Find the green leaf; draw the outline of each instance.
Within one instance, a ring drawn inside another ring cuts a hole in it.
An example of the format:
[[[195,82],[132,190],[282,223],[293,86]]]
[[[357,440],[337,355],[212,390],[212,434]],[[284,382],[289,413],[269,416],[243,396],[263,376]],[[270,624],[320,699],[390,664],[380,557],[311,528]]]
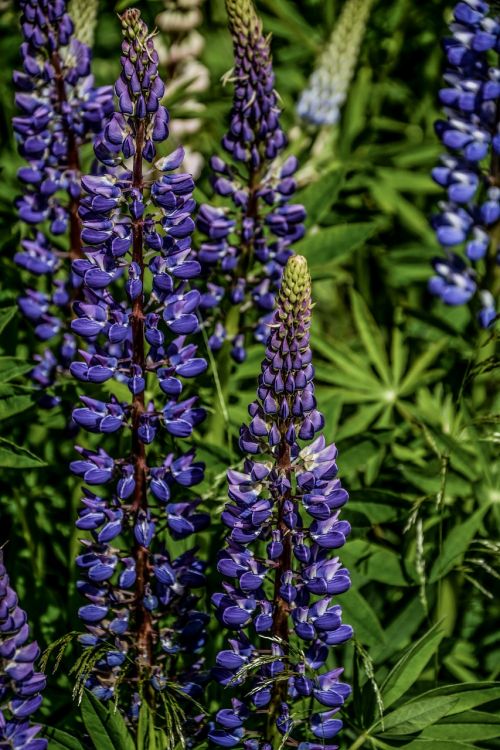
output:
[[[349,87],[349,96],[344,111],[342,119],[342,126],[340,130],[339,151],[345,158],[349,154],[352,143],[357,136],[366,127],[366,119],[369,99],[373,90],[372,81],[372,70],[366,66],[360,69],[355,79]]]
[[[158,745],[159,741],[163,735],[163,732],[155,727],[154,715],[147,703],[143,701],[140,709],[138,722],[137,745],[137,750],[164,750],[172,747],[174,737],[169,736],[167,744]]]
[[[446,715],[448,716],[462,712],[490,702],[500,699],[500,682],[496,681],[489,682],[474,682],[453,684],[436,688],[421,695],[419,698],[430,699],[445,697],[453,697],[455,701],[453,708]]]
[[[34,403],[31,396],[23,395],[13,395],[0,399],[0,421],[9,418],[30,408]]]
[[[0,438],[0,467],[15,469],[40,468],[46,466],[46,462],[41,459],[26,449],[4,438]]]
[[[405,652],[388,675],[381,687],[384,706],[388,707],[400,698],[417,679],[431,657],[437,649],[445,633],[440,630],[439,622],[433,626],[415,643]]]
[[[43,727],[43,735],[50,740],[49,745],[50,750],[84,750],[84,747],[75,736],[58,729],[51,727]]]
[[[495,739],[500,737],[500,716],[487,713],[483,711],[467,711],[450,717],[445,717],[438,723],[424,730],[423,737],[444,740],[455,739],[461,741],[472,741],[488,739]]]
[[[474,749],[475,746],[467,743],[451,739],[419,738],[406,745],[402,746],[401,750],[463,750]]]
[[[444,716],[456,705],[456,698],[453,696],[439,696],[431,698],[420,698],[404,704],[383,718],[384,732],[382,736],[389,735],[403,735],[417,732],[435,723]]]
[[[416,234],[428,244],[432,246],[436,242],[429,225],[426,215],[416,207],[415,202],[407,199],[401,195],[401,193],[393,188],[390,183],[380,178],[368,181],[371,193],[373,199],[385,214],[395,214],[403,226]]]
[[[399,611],[397,615],[390,623],[384,622],[384,629],[386,636],[386,644],[383,643],[371,650],[372,657],[377,664],[383,662],[406,646],[414,634],[418,629],[425,616],[425,611],[420,600],[414,597],[404,608]]]
[[[430,366],[438,356],[448,345],[448,339],[443,338],[427,346],[425,350],[412,364],[398,390],[401,395],[409,394],[413,392],[420,383],[422,377]]]
[[[364,244],[377,231],[377,224],[373,222],[359,222],[361,223],[342,224],[318,230],[314,233],[309,233],[305,239],[295,245],[296,253],[305,255],[310,266],[312,277],[317,273],[323,273],[328,264],[350,254]]]
[[[339,384],[339,377],[338,368],[350,378],[346,381],[340,380],[340,385],[346,385],[350,382],[350,386],[367,390],[368,392],[380,391],[380,383],[373,372],[366,365],[366,360],[360,355],[337,342],[335,349],[325,342],[320,340],[319,336],[313,337],[313,347],[330,361],[336,365],[336,369],[328,368],[324,368],[320,365],[316,368],[321,374],[321,379],[328,383]]]
[[[381,167],[377,170],[377,174],[381,177],[383,181],[389,183],[393,189],[403,192],[416,193],[433,193],[440,194],[440,188],[431,178],[430,174],[426,173],[419,173],[414,170],[407,170]]]
[[[344,173],[340,166],[335,166],[299,193],[298,199],[304,207],[306,211],[306,225],[311,226],[320,222],[324,215],[328,213],[331,207],[335,202],[344,180]]]
[[[382,334],[361,295],[353,289],[351,291],[351,305],[356,326],[361,338],[366,351],[373,365],[386,385],[391,385],[391,375],[384,340]]]
[[[356,510],[365,514],[372,524],[377,524],[384,523],[395,520],[400,512],[405,509],[407,505],[402,498],[400,494],[389,490],[383,490],[372,488],[364,488],[361,490],[353,490],[349,493],[350,497],[349,507],[355,507]]]
[[[363,644],[370,646],[379,644],[385,640],[384,632],[375,612],[360,592],[353,589],[351,589],[342,596],[342,604],[345,622],[351,624],[354,629],[355,634]]]
[[[25,360],[15,357],[9,357],[0,357],[0,383],[6,383],[15,378],[25,374],[33,368],[33,364],[25,361]]]
[[[135,750],[135,744],[119,711],[113,708],[109,710],[91,694],[86,691],[83,697],[81,706],[82,716],[85,727],[97,750]]]
[[[297,39],[302,41],[315,54],[318,50],[315,39],[316,35],[315,29],[309,25],[303,15],[298,10],[294,2],[287,0],[263,0],[265,6],[286,24]]]
[[[442,549],[432,568],[429,578],[429,582],[433,583],[449,573],[455,567],[460,564],[466,551],[477,532],[482,522],[483,517],[488,509],[486,505],[477,510],[472,516],[462,523],[454,526],[446,537],[443,544]]]
[[[5,328],[12,319],[16,314],[18,310],[17,306],[10,306],[12,307],[4,308],[0,309],[0,335]]]

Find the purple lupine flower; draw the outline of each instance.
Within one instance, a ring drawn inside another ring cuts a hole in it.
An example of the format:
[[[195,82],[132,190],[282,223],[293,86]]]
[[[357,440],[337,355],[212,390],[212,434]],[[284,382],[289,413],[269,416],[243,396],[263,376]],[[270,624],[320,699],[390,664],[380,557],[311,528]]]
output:
[[[436,132],[448,152],[432,173],[433,179],[447,191],[447,199],[439,204],[439,212],[431,219],[437,238],[446,254],[433,260],[435,274],[428,283],[431,293],[441,298],[445,304],[456,306],[474,301],[481,327],[489,327],[496,318],[495,302],[491,293],[496,267],[500,262],[500,254],[495,233],[500,217],[500,123],[499,119],[500,85],[500,68],[497,61],[500,48],[500,16],[490,11],[490,6],[482,0],[461,0],[455,7],[450,29],[453,35],[443,41],[448,66],[444,76],[445,85],[439,93],[445,119],[436,122]],[[461,247],[460,254],[450,248]],[[489,159],[489,167],[484,166],[485,159]]]
[[[169,540],[185,540],[208,525],[208,515],[197,508],[200,502],[189,490],[203,480],[204,465],[196,461],[194,452],[179,448],[177,438],[188,438],[205,415],[195,398],[183,394],[188,380],[202,374],[207,366],[188,337],[198,329],[197,307],[201,295],[188,284],[201,271],[191,249],[194,183],[190,175],[177,171],[182,162],[182,148],[154,163],[156,144],[168,137],[168,112],[160,103],[165,88],[158,73],[158,54],[138,10],[129,9],[121,16],[123,36],[120,76],[114,88],[119,104],[96,143],[94,151],[104,167],[98,175],[84,176],[80,209],[84,255],[73,262],[73,271],[82,283],[82,296],[74,304],[73,331],[88,342],[88,349],[71,367],[72,375],[82,383],[99,385],[114,378],[127,386],[131,396],[124,402],[112,396],[106,401],[87,394],[73,413],[74,421],[88,431],[104,435],[111,447],[110,433],[130,432],[130,448],[124,456],[78,448],[81,455],[70,467],[86,484],[77,527],[91,533],[77,562],[83,576],[77,587],[89,602],[78,611],[89,632],[80,638],[85,647],[99,648],[102,655],[94,665],[86,686],[104,701],[128,684],[129,714],[134,719],[138,710],[135,694],[141,682],[148,681],[157,692],[164,689],[173,669],[183,690],[193,696],[199,688],[200,657],[208,615],[199,610],[198,597],[193,593],[205,586],[204,567],[191,547],[178,557],[169,548]],[[161,434],[162,443],[172,447],[162,463],[147,447]],[[161,395],[147,401],[146,388],[152,393],[156,382]],[[102,495],[93,491],[97,485],[105,485]]]
[[[222,685],[243,685],[238,698],[245,703],[219,713],[209,735],[214,744],[233,748],[245,737],[244,725],[260,738],[254,750],[272,747],[264,741],[290,732],[294,744],[314,738],[331,739],[342,726],[341,720],[329,718],[344,704],[351,688],[341,681],[342,668],[325,670],[330,648],[349,640],[353,628],[342,623],[341,609],[335,597],[350,588],[349,573],[336,555],[350,531],[349,522],[340,519],[340,510],[349,497],[337,476],[336,446],[327,444],[321,433],[324,421],[316,405],[310,347],[311,291],[306,259],[301,256],[292,256],[286,265],[259,378],[258,397],[249,407],[251,422],[240,430],[240,448],[248,456],[241,471],[228,471],[229,499],[221,518],[230,531],[218,560],[218,570],[227,580],[223,592],[212,596],[219,620],[231,635],[217,659],[213,674]],[[322,710],[308,722],[301,713],[294,713],[294,700],[313,698]],[[255,709],[266,709],[258,713],[249,711],[249,694]],[[243,678],[252,675],[251,690]]]
[[[226,199],[227,206],[201,205],[196,226],[204,237],[197,254],[207,279],[200,306],[209,327],[209,344],[213,351],[219,350],[227,338],[233,360],[240,363],[245,357],[244,331],[252,329],[258,341],[266,341],[268,321],[272,318],[275,295],[280,283],[284,265],[291,254],[290,246],[304,235],[304,206],[290,203],[296,188],[293,175],[298,165],[294,156],[284,161],[279,158],[287,142],[280,125],[280,110],[275,90],[269,39],[263,35],[262,25],[251,0],[225,0],[233,42],[235,62],[232,77],[235,86],[229,128],[221,143],[229,157],[227,161],[217,156],[212,158],[213,186],[216,193]]]
[[[35,671],[35,663],[40,653],[37,643],[29,640],[29,629],[26,612],[19,607],[16,592],[9,586],[9,578],[3,562],[3,553],[0,549],[0,747],[18,750],[45,750],[48,744],[47,740],[36,737],[42,727],[30,723],[30,718],[39,707],[42,701],[41,693],[45,686],[45,676]]]
[[[14,261],[30,274],[38,288],[40,278],[45,278],[44,291],[28,288],[19,301],[20,309],[34,325],[36,334],[43,342],[57,337],[54,351],[46,350],[32,373],[35,382],[45,387],[54,381],[58,364],[66,369],[74,355],[74,340],[67,330],[70,317],[70,304],[80,280],[71,275],[70,260],[81,256],[80,225],[78,206],[80,190],[80,147],[92,140],[101,129],[103,120],[113,110],[112,87],[95,88],[90,73],[90,49],[73,37],[73,24],[67,12],[65,0],[21,0],[21,27],[24,40],[21,46],[23,70],[15,72],[16,104],[20,112],[12,121],[20,153],[27,164],[19,169],[18,176],[24,191],[16,203],[19,219],[29,227]],[[67,237],[64,249],[52,237]]]

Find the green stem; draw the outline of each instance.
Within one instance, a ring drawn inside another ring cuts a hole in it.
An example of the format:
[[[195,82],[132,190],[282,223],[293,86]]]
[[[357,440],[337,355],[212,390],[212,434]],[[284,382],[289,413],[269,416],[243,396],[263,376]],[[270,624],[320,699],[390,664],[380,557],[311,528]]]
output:
[[[240,314],[238,306],[233,306],[228,313],[225,326],[228,336],[221,349],[217,358],[214,357],[207,344],[208,355],[216,387],[218,399],[218,409],[216,405],[208,422],[207,440],[217,445],[223,444],[227,436],[229,449],[231,452],[231,434],[229,418],[229,406],[230,385],[232,370],[231,347],[230,340],[238,332]]]
[[[368,730],[364,732],[349,746],[348,750],[356,750],[361,747],[363,746],[363,745],[369,737],[369,735]]]

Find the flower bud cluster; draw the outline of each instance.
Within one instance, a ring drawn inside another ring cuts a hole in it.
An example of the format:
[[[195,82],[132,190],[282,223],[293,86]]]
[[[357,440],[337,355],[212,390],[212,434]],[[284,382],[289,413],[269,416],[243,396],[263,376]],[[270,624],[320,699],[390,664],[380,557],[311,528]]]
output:
[[[229,339],[234,360],[241,363],[245,356],[245,330],[253,330],[258,340],[266,341],[266,324],[272,316],[276,291],[279,286],[284,265],[291,254],[290,246],[304,235],[304,206],[289,203],[297,187],[293,175],[297,168],[297,161],[293,156],[283,163],[278,158],[285,146],[285,137],[279,122],[280,111],[275,90],[270,50],[270,39],[263,36],[262,25],[251,0],[226,0],[230,29],[233,39],[235,62],[232,78],[235,85],[229,129],[221,144],[230,157],[228,162],[219,157],[212,157],[213,185],[215,193],[231,203],[226,206],[201,205],[198,218],[198,229],[206,238],[201,244],[198,255],[208,280],[201,304],[210,325],[210,348],[216,352]],[[229,325],[227,318],[234,307],[238,312],[238,320]]]
[[[340,681],[341,667],[323,672],[331,647],[345,642],[353,634],[350,626],[343,624],[336,596],[350,588],[350,577],[334,552],[345,543],[351,526],[338,515],[349,497],[337,477],[336,448],[316,434],[323,428],[323,418],[316,406],[309,339],[311,311],[310,279],[305,258],[293,255],[286,266],[270,331],[256,399],[249,407],[251,422],[240,430],[240,448],[248,455],[242,471],[228,471],[229,499],[221,518],[229,530],[225,547],[218,558],[218,570],[226,579],[223,592],[212,596],[219,621],[231,634],[226,647],[218,655],[214,676],[222,685],[242,687],[231,709],[220,710],[208,736],[217,745],[231,747],[257,732],[259,740],[248,740],[248,748],[263,750],[272,746],[265,742],[273,733],[286,734],[293,740],[307,740],[311,734],[320,741],[332,739],[342,726],[341,720],[332,718],[350,694],[350,687]],[[293,702],[307,697],[319,705],[309,723],[293,711]],[[245,675],[252,675],[252,688],[245,684]]]
[[[207,365],[187,338],[198,328],[197,310],[200,294],[188,285],[201,271],[191,249],[193,180],[190,175],[178,172],[183,156],[182,148],[156,162],[156,174],[149,168],[156,154],[156,144],[168,136],[168,113],[160,103],[165,88],[158,74],[158,55],[138,10],[130,9],[123,14],[122,72],[115,87],[120,106],[107,123],[94,149],[103,166],[102,174],[84,177],[80,211],[85,257],[74,261],[72,272],[82,280],[83,298],[75,302],[72,330],[88,342],[80,360],[72,362],[71,373],[81,382],[99,385],[114,378],[129,387],[130,399],[81,397],[82,405],[72,413],[76,423],[91,433],[130,433],[130,451],[113,459],[107,451],[79,448],[80,457],[70,468],[87,484],[77,526],[91,535],[77,561],[83,575],[78,587],[90,602],[78,611],[89,632],[80,639],[85,646],[106,652],[96,662],[87,686],[100,698],[111,699],[118,683],[148,681],[157,692],[164,689],[172,660],[178,660],[176,678],[187,692],[194,691],[193,662],[204,641],[204,628],[209,616],[200,611],[193,590],[205,587],[204,568],[192,548],[177,556],[169,550],[169,540],[183,540],[208,525],[208,515],[196,509],[200,501],[190,490],[203,479],[204,467],[186,447],[181,449],[176,440],[188,438],[204,416],[194,397],[184,397],[185,381],[203,373]],[[160,431],[172,447],[166,458],[158,460],[158,449],[149,449]],[[189,654],[187,671],[180,668],[183,654]],[[106,492],[95,495],[94,486],[106,484]],[[138,696],[132,700],[132,716],[138,711]]]
[[[0,549],[0,747],[16,750],[47,750],[47,740],[36,737],[42,727],[30,724],[30,717],[39,707],[42,701],[41,693],[45,686],[45,676],[35,671],[35,664],[40,652],[36,642],[29,642],[29,628],[25,611],[19,607],[16,592],[9,586],[9,578],[3,562],[3,554]]]
[[[303,120],[316,126],[334,125],[339,121],[342,107],[345,102],[356,66],[370,11],[373,0],[346,0],[330,38],[306,87],[301,94],[297,106],[297,113]]]
[[[15,72],[16,103],[21,113],[13,119],[13,125],[21,155],[28,164],[20,168],[18,175],[23,187],[23,194],[17,201],[18,216],[30,229],[15,257],[15,262],[34,277],[35,288],[28,288],[19,301],[21,310],[34,325],[36,335],[45,342],[62,333],[64,339],[57,338],[57,350],[45,350],[33,372],[33,378],[42,388],[54,382],[57,365],[67,367],[74,352],[74,340],[67,330],[67,322],[70,317],[70,302],[79,280],[70,274],[69,259],[80,254],[79,224],[77,209],[80,191],[80,147],[93,139],[101,129],[103,120],[113,109],[111,87],[95,88],[90,73],[90,50],[73,36],[73,24],[67,12],[64,0],[22,0],[21,26],[24,39],[21,49],[24,70]],[[64,236],[65,240],[61,251],[61,240]]]
[[[435,273],[429,283],[430,291],[448,305],[463,305],[477,297],[480,324],[487,328],[496,318],[495,303],[492,293],[495,268],[500,261],[500,255],[495,233],[500,221],[500,133],[499,125],[500,67],[492,64],[500,51],[500,16],[490,13],[489,4],[480,0],[462,0],[455,6],[450,37],[443,41],[448,66],[444,76],[445,84],[439,95],[445,118],[436,122],[436,131],[442,143],[448,150],[432,173],[434,180],[447,191],[447,199],[439,204],[439,213],[431,219],[437,238],[446,253],[433,261]],[[458,246],[464,251],[459,253],[451,249]]]

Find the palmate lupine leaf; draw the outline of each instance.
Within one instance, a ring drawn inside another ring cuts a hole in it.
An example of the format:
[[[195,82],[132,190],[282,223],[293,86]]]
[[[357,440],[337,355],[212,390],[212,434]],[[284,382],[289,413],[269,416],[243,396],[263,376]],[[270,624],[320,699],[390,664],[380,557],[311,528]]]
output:
[[[354,404],[359,408],[347,419],[343,420],[339,433],[340,438],[358,434],[371,426],[385,427],[393,423],[395,410],[404,421],[413,421],[412,401],[416,390],[442,376],[442,371],[432,367],[447,344],[444,339],[429,345],[424,353],[409,363],[408,348],[404,343],[402,332],[394,325],[390,342],[386,342],[382,333],[362,297],[352,289],[351,300],[354,320],[363,348],[362,353],[345,344],[338,342],[332,345],[317,336],[313,339],[314,346],[332,366],[320,365],[317,369],[318,380],[336,387],[330,389],[345,405]]]

